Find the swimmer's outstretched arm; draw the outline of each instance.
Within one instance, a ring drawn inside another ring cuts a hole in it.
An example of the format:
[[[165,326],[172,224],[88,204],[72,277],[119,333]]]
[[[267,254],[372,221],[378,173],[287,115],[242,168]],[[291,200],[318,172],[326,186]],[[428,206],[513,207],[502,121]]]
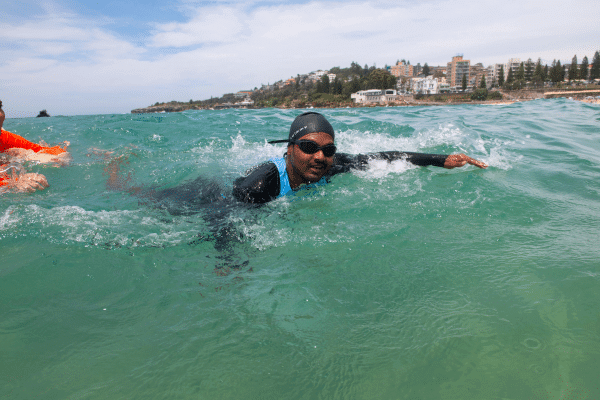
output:
[[[451,169],[457,167],[461,167],[467,164],[467,163],[478,167],[484,169],[488,167],[488,165],[481,161],[472,158],[461,153],[462,154],[455,154],[447,156],[447,157],[444,163],[444,168]]]
[[[404,160],[419,166],[430,166],[443,167],[449,169],[463,166],[469,164],[482,168],[487,168],[487,164],[462,154],[446,155],[396,151],[387,151],[382,152],[354,155],[340,153],[336,153],[334,161],[334,165],[331,172],[332,175],[352,169],[365,169],[370,160],[385,160],[389,162],[397,160]]]

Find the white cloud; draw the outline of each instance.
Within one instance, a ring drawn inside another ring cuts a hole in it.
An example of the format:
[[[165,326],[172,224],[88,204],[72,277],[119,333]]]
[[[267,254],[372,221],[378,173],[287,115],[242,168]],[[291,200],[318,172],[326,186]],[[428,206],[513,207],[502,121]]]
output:
[[[107,28],[109,20],[85,18],[61,8],[48,8],[44,15],[12,22],[0,21],[0,75],[5,83],[1,95],[5,104],[26,109],[33,115],[40,108],[58,107],[55,113],[72,114],[93,112],[124,112],[159,101],[201,99],[255,86],[319,69],[349,66],[352,61],[381,67],[402,58],[431,65],[445,64],[454,55],[461,53],[472,62],[492,63],[505,61],[511,57],[569,61],[575,53],[581,61],[586,54],[590,61],[598,46],[600,11],[580,0],[570,2],[568,7],[557,0],[542,2],[477,2],[473,0],[437,1],[419,2],[312,2],[303,4],[231,3],[203,6],[190,2],[183,5],[188,21],[157,24],[140,36],[147,36],[146,43],[133,43]],[[26,97],[33,94],[39,102]]]
[[[210,43],[226,43],[237,38],[242,34],[244,27],[243,13],[238,9],[227,7],[220,8],[216,7],[198,9],[190,21],[185,23],[170,23],[157,25],[156,31],[150,43],[150,46],[157,47],[184,47],[195,45]]]

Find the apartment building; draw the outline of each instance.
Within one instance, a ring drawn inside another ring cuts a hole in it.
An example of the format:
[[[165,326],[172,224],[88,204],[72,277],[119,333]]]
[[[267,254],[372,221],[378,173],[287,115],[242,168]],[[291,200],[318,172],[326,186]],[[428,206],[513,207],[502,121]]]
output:
[[[487,67],[485,71],[486,81],[487,87],[489,88],[493,84],[497,84],[499,81],[499,77],[500,71],[504,68],[504,64],[492,64]]]
[[[516,76],[518,72],[521,62],[520,58],[512,58],[510,59],[509,59],[508,63],[504,65],[504,77],[505,81],[507,80],[509,71],[510,69],[512,72],[512,76]]]
[[[482,63],[478,63],[470,67],[470,71],[469,69],[470,76],[468,80],[468,85],[472,87],[473,88],[478,88],[482,79],[483,76],[485,76],[485,68],[484,68]],[[486,78],[486,85],[487,83],[487,76]]]
[[[464,60],[462,55],[457,55],[452,58],[452,61],[447,64],[447,77],[450,81],[450,86],[454,88],[461,87],[462,83],[463,75],[466,75],[467,81],[469,83],[469,74],[470,60]]]
[[[413,66],[404,62],[399,61],[396,65],[390,67],[390,74],[396,77],[412,77],[413,75]]]

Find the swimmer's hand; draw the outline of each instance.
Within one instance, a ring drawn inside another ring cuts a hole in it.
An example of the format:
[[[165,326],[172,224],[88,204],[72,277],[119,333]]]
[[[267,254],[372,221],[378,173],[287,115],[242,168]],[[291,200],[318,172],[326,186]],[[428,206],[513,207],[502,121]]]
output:
[[[479,161],[463,154],[454,154],[448,156],[444,164],[444,168],[451,169],[457,167],[461,167],[467,164],[467,163],[478,167],[483,169],[487,168],[488,165],[481,161]]]
[[[17,192],[28,192],[30,193],[36,190],[43,190],[49,186],[47,181],[44,175],[39,174],[35,173],[27,173],[17,176],[13,175],[8,181],[8,187],[10,191]]]

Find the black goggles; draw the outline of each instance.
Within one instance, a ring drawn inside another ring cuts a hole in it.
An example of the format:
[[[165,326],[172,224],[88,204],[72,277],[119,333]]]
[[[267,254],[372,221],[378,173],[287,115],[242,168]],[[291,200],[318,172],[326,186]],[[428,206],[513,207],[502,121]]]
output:
[[[325,157],[332,157],[336,152],[336,147],[334,144],[330,144],[320,147],[316,142],[308,140],[293,140],[295,141],[290,141],[290,143],[298,145],[301,151],[307,154],[314,154],[321,150]]]

